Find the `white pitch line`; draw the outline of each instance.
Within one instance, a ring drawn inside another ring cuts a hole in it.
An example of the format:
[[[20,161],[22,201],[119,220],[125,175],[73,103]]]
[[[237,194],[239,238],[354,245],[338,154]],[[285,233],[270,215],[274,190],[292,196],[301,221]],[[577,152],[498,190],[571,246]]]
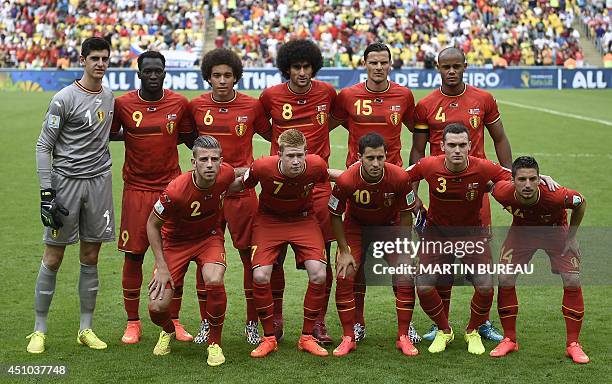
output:
[[[497,99],[497,103],[506,104],[511,106],[538,111],[555,115],[567,117],[576,119],[581,120],[593,122],[605,125],[612,126],[612,121],[603,120],[580,115],[562,112],[545,108],[537,107],[532,106],[513,102],[501,100]]]

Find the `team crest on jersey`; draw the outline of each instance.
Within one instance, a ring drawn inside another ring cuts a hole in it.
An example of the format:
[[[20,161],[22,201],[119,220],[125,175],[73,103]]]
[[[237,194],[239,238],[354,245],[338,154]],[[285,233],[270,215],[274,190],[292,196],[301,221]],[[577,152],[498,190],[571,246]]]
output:
[[[392,206],[395,200],[395,193],[391,193],[393,192],[389,193],[384,193],[384,203],[385,207],[389,207]]]
[[[480,117],[477,115],[471,115],[469,119],[470,126],[474,129],[476,129],[479,127],[480,123]]]
[[[468,201],[472,201],[476,199],[478,195],[478,190],[474,189],[469,189],[467,193],[466,194],[466,200]]]
[[[55,229],[52,229],[51,231],[51,235],[53,238],[57,238],[59,235],[59,230]]]
[[[239,123],[239,124],[235,126],[235,130],[236,134],[240,137],[244,135],[246,132],[247,127],[245,123]]]
[[[302,195],[303,197],[307,197],[310,193],[314,187],[315,184],[314,183],[310,183],[304,186],[304,191]]]
[[[400,121],[400,114],[397,112],[395,112],[391,114],[390,119],[393,124],[394,125],[398,125]]]
[[[326,121],[327,114],[324,112],[320,112],[316,115],[316,119],[319,124],[319,125],[323,125]]]
[[[171,121],[166,124],[166,127],[168,134],[172,134],[174,130],[176,123],[173,121]]]
[[[102,110],[98,111],[97,112],[97,117],[99,122],[102,122],[104,119],[105,115],[104,111],[100,111]]]

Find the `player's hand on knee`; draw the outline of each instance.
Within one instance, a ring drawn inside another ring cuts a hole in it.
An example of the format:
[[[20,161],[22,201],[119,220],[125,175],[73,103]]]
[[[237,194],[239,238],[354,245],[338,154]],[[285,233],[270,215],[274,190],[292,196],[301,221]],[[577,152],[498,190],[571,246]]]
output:
[[[55,200],[56,191],[52,189],[41,190],[41,220],[44,226],[50,227],[57,230],[63,226],[61,216],[68,216],[69,212],[63,205]]]
[[[357,269],[357,265],[354,258],[350,252],[345,252],[339,250],[337,254],[336,261],[336,274],[337,278],[342,278],[342,279],[346,278],[347,273],[349,274]]]
[[[155,273],[152,279],[148,285],[148,290],[149,296],[151,300],[159,299],[163,299],[164,289],[169,282],[171,287],[174,291],[174,284],[172,279],[168,270],[163,270],[158,268]]]

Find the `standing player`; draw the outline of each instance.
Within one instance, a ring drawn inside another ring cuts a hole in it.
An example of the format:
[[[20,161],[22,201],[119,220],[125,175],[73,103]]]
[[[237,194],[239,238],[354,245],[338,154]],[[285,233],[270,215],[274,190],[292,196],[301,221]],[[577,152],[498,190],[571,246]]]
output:
[[[202,77],[212,86],[212,92],[206,93],[192,100],[190,104],[191,115],[199,134],[213,136],[219,141],[224,151],[224,161],[235,168],[247,168],[253,161],[252,140],[255,132],[269,139],[270,125],[258,100],[234,90],[234,86],[242,78],[243,68],[240,58],[232,50],[220,48],[208,52],[202,59]],[[229,229],[235,247],[239,252],[243,267],[243,281],[247,312],[245,335],[249,344],[258,344],[260,340],[258,329],[258,320],[253,298],[251,258],[250,251],[252,222],[257,210],[257,197],[254,189],[250,188],[243,191],[228,194],[224,202],[223,215],[224,223]]]
[[[320,48],[311,40],[293,40],[280,47],[277,57],[277,66],[286,82],[269,88],[263,91],[260,96],[267,117],[272,120],[271,155],[277,154],[279,149],[277,142],[282,132],[289,129],[297,129],[305,135],[309,153],[319,155],[327,162],[330,155],[329,131],[339,123],[331,119],[329,115],[337,93],[331,84],[313,79],[324,64]],[[313,192],[313,201],[315,215],[321,226],[328,255],[334,238],[327,206],[332,187],[329,182],[315,184]],[[282,266],[285,254],[284,249],[278,263],[274,268],[272,276],[272,288],[275,305],[275,323],[277,338],[281,339],[283,331],[282,306],[284,283],[284,274]],[[314,335],[322,344],[332,344],[332,339],[328,336],[324,320],[333,280],[331,265],[327,264],[326,299],[314,329]]]
[[[154,206],[147,222],[147,235],[156,260],[154,275],[149,285],[149,311],[151,320],[162,328],[158,341],[153,351],[154,355],[164,355],[170,353],[170,340],[175,337],[175,327],[168,310],[176,287],[182,286],[185,273],[191,260],[195,260],[201,268],[207,296],[207,314],[210,324],[210,332],[207,363],[211,366],[217,366],[223,364],[225,360],[220,343],[227,301],[223,279],[226,265],[223,233],[219,226],[224,197],[235,179],[234,169],[229,165],[222,163],[221,148],[217,140],[209,136],[200,136],[194,141],[192,163],[194,169],[179,176],[169,184]]]
[[[561,310],[566,322],[566,354],[576,363],[588,363],[589,359],[578,342],[581,327],[584,315],[584,305],[579,275],[580,269],[580,251],[576,238],[576,233],[582,221],[586,208],[586,201],[579,192],[562,187],[552,192],[540,185],[539,167],[534,158],[525,156],[515,159],[512,168],[512,182],[502,181],[495,184],[492,191],[493,196],[513,217],[513,222],[502,248],[500,263],[512,265],[529,263],[535,252],[539,249],[545,250],[550,259],[553,272],[561,275],[563,283],[563,300]],[[515,288],[517,275],[499,275],[498,309],[505,337],[489,355],[496,357],[501,357],[519,349],[516,337],[516,319],[518,312],[518,302]],[[571,218],[568,226],[566,209],[572,210]]]
[[[435,156],[443,153],[439,144],[442,140],[442,134],[445,127],[451,123],[460,123],[470,128],[471,147],[470,156],[486,159],[484,145],[485,127],[493,140],[498,160],[501,165],[510,169],[512,162],[512,157],[510,144],[505,132],[495,99],[489,92],[466,84],[463,80],[463,75],[467,65],[463,51],[453,46],[442,50],[438,55],[437,67],[440,74],[442,83],[439,89],[433,91],[417,103],[415,111],[415,125],[410,156],[410,164],[414,164],[424,157],[427,143],[430,142],[430,155]],[[487,339],[500,342],[503,337],[492,325],[487,318],[485,322],[479,329],[480,334]],[[452,282],[437,287],[444,304],[444,310],[448,318],[451,294]],[[491,226],[491,213],[488,195],[485,195],[481,212],[485,226]],[[431,331],[423,337],[428,340],[433,340],[437,331],[434,326]]]
[[[466,254],[463,258],[463,264],[474,266],[491,263],[490,249],[486,237],[488,232],[483,224],[480,214],[483,196],[487,191],[487,183],[491,181],[495,182],[510,178],[510,171],[485,159],[468,156],[471,148],[468,129],[460,123],[453,123],[445,127],[440,145],[445,155],[427,157],[408,168],[409,179],[414,182],[425,179],[429,185],[429,197],[430,203],[423,235],[425,241],[470,241],[475,244],[482,242],[482,248]],[[433,353],[442,352],[454,338],[454,334],[448,323],[448,318],[443,309],[443,302],[435,286],[440,276],[433,274],[422,274],[417,277],[417,291],[423,311],[436,323],[438,330],[429,350]],[[471,314],[465,337],[470,353],[481,354],[485,351],[480,334],[476,330],[488,317],[493,298],[492,276],[476,273],[471,277],[475,289],[471,302]],[[442,253],[438,252],[419,252],[419,264],[433,266],[452,263],[455,255]],[[448,227],[461,227],[456,230]]]
[[[80,62],[84,69],[81,79],[64,88],[53,97],[49,105],[36,146],[37,171],[39,176],[41,201],[41,218],[45,228],[44,238],[45,248],[35,287],[35,331],[26,338],[30,340],[26,350],[31,353],[41,353],[45,351],[46,323],[50,306],[55,290],[57,273],[62,262],[66,246],[80,241],[80,271],[78,289],[80,304],[80,327],[77,338],[78,343],[94,349],[104,349],[108,346],[96,336],[92,330],[93,315],[99,286],[97,265],[101,242],[114,241],[115,237],[112,192],[111,159],[108,145],[114,102],[112,91],[102,86],[102,80],[109,63],[110,44],[102,38],[88,38],[82,43]]]
[[[318,155],[306,155],[306,139],[300,131],[291,128],[283,132],[278,138],[279,152],[277,156],[270,156],[255,160],[243,177],[244,187],[253,188],[259,183],[261,187],[259,209],[253,224],[252,242],[253,292],[258,314],[263,326],[264,336],[260,345],[250,353],[252,357],[264,357],[278,349],[274,326],[274,306],[270,281],[272,270],[282,248],[290,244],[294,250],[297,265],[307,270],[309,281],[304,301],[304,318],[302,332],[297,348],[318,356],[327,356],[328,352],[317,343],[317,339],[312,336],[314,324],[324,303],[327,259],[324,248],[324,242],[319,224],[314,216],[312,192],[316,183],[328,182],[327,163]]]
[[[402,167],[401,148],[401,137],[402,123],[411,131],[413,126],[414,98],[409,89],[389,80],[388,76],[391,69],[391,54],[389,48],[383,43],[373,43],[366,48],[362,62],[367,71],[367,81],[344,89],[339,93],[332,111],[332,118],[342,122],[349,132],[348,143],[348,151],[346,163],[346,168],[359,160],[358,141],[362,136],[370,132],[376,132],[382,136],[387,146],[386,162]],[[366,289],[364,271],[360,269],[355,280],[356,310],[357,323],[355,329],[357,341],[365,337],[364,302]],[[419,342],[420,338],[411,326],[411,335],[413,342]]]
[[[355,304],[353,289],[355,272],[362,263],[362,245],[362,230],[370,226],[389,226],[398,225],[404,227],[406,232],[410,234],[412,227],[412,209],[415,203],[415,196],[406,173],[401,167],[385,162],[386,146],[382,137],[376,133],[370,133],[359,139],[359,148],[360,162],[354,164],[338,178],[329,201],[329,208],[332,215],[332,223],[338,244],[338,250],[336,258],[336,303],[343,330],[342,342],[333,352],[334,356],[344,356],[357,347],[354,340]],[[396,297],[396,309],[398,320],[398,336],[396,345],[407,357],[419,354],[407,335],[413,311],[415,299],[414,282],[410,281],[394,281],[394,290]],[[342,217],[345,212],[345,219],[343,224]]]
[[[125,254],[122,279],[124,304],[128,319],[122,342],[128,344],[133,344],[139,341],[142,333],[139,315],[140,290],[143,278],[142,269],[144,256],[149,246],[146,230],[146,223],[154,203],[169,182],[180,174],[177,145],[191,135],[192,128],[188,110],[188,101],[184,96],[163,88],[165,73],[165,57],[158,52],[146,51],[138,57],[138,76],[141,81],[141,89],[130,92],[117,98],[111,133],[113,139],[119,138],[125,140],[125,160],[123,168],[124,189],[123,194],[121,223],[118,249]],[[194,338],[185,330],[178,320],[182,292],[177,290],[177,296],[172,302],[171,312],[176,331],[177,340],[190,341]]]

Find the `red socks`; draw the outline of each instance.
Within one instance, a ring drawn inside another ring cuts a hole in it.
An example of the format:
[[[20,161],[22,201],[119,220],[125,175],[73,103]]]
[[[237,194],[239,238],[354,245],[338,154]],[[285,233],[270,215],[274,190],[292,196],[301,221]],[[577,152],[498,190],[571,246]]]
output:
[[[128,321],[134,321],[139,320],[139,313],[140,291],[143,279],[142,268],[143,260],[140,256],[139,261],[126,255],[124,258],[124,262],[122,274],[122,283],[124,303],[125,310],[127,314]]]
[[[420,301],[420,304],[423,310],[432,320],[437,325],[439,330],[450,330],[450,327],[448,323],[448,320],[444,312],[444,309],[442,301],[436,289],[435,288],[424,291],[422,290],[416,290]]]
[[[275,318],[283,318],[283,299],[285,284],[283,264],[274,264],[270,282],[271,290],[274,306],[273,310]]]
[[[396,298],[396,308],[398,323],[398,339],[403,335],[408,335],[409,326],[412,316],[415,303],[415,287],[411,285],[397,285],[394,290]]]
[[[493,287],[484,292],[481,290],[475,288],[473,296],[471,302],[470,310],[471,314],[469,323],[466,330],[471,331],[476,329],[486,321],[489,317],[490,309],[492,305],[494,294]]]
[[[516,320],[519,309],[515,286],[508,287],[498,287],[498,312],[502,326],[504,330],[504,336],[510,339],[511,341],[516,342]]]
[[[573,342],[578,342],[580,332],[584,315],[584,305],[581,287],[564,287],[564,291],[562,305],[562,311],[566,325],[566,332],[567,338],[566,342],[568,347]]]
[[[150,317],[153,323],[161,327],[165,332],[170,333],[174,332],[175,328],[170,315],[170,311],[160,312],[156,312],[149,309]]]
[[[257,312],[255,304],[253,297],[253,273],[252,268],[250,250],[239,250],[241,260],[243,265],[243,285],[246,302],[246,318],[247,322],[252,321],[257,322],[258,320]]]
[[[354,334],[353,327],[355,323],[355,297],[353,291],[354,281],[354,277],[348,277],[346,278],[337,278],[336,283],[336,292],[335,296],[336,300],[336,305],[338,313],[343,330],[343,336],[349,336],[354,340]]]
[[[309,280],[308,286],[304,300],[304,317],[302,334],[307,335],[311,335],[314,326],[323,305],[323,301],[325,298],[325,294],[326,284],[316,284],[310,281]]]
[[[360,324],[365,325],[364,313],[365,297],[366,292],[365,273],[363,266],[361,265],[358,269],[354,279],[354,287],[353,289],[355,301],[355,322]]]
[[[256,309],[266,337],[274,335],[274,325],[273,321],[274,311],[274,304],[272,296],[272,292],[270,284],[260,284],[253,282],[253,295]]]
[[[177,319],[179,318],[179,314],[182,302],[183,288],[183,286],[178,286],[180,287],[175,287],[175,288],[171,303],[169,307],[169,312],[172,319]]]
[[[227,298],[225,288],[223,284],[218,285],[206,285],[206,291],[208,299],[206,307],[206,314],[210,324],[210,333],[209,344],[213,343],[220,344],[222,331],[225,315],[227,303]]]
[[[436,289],[443,303],[444,311],[446,317],[449,318],[449,314],[451,298],[452,290],[453,286],[451,285],[439,285],[441,286],[436,286]]]

